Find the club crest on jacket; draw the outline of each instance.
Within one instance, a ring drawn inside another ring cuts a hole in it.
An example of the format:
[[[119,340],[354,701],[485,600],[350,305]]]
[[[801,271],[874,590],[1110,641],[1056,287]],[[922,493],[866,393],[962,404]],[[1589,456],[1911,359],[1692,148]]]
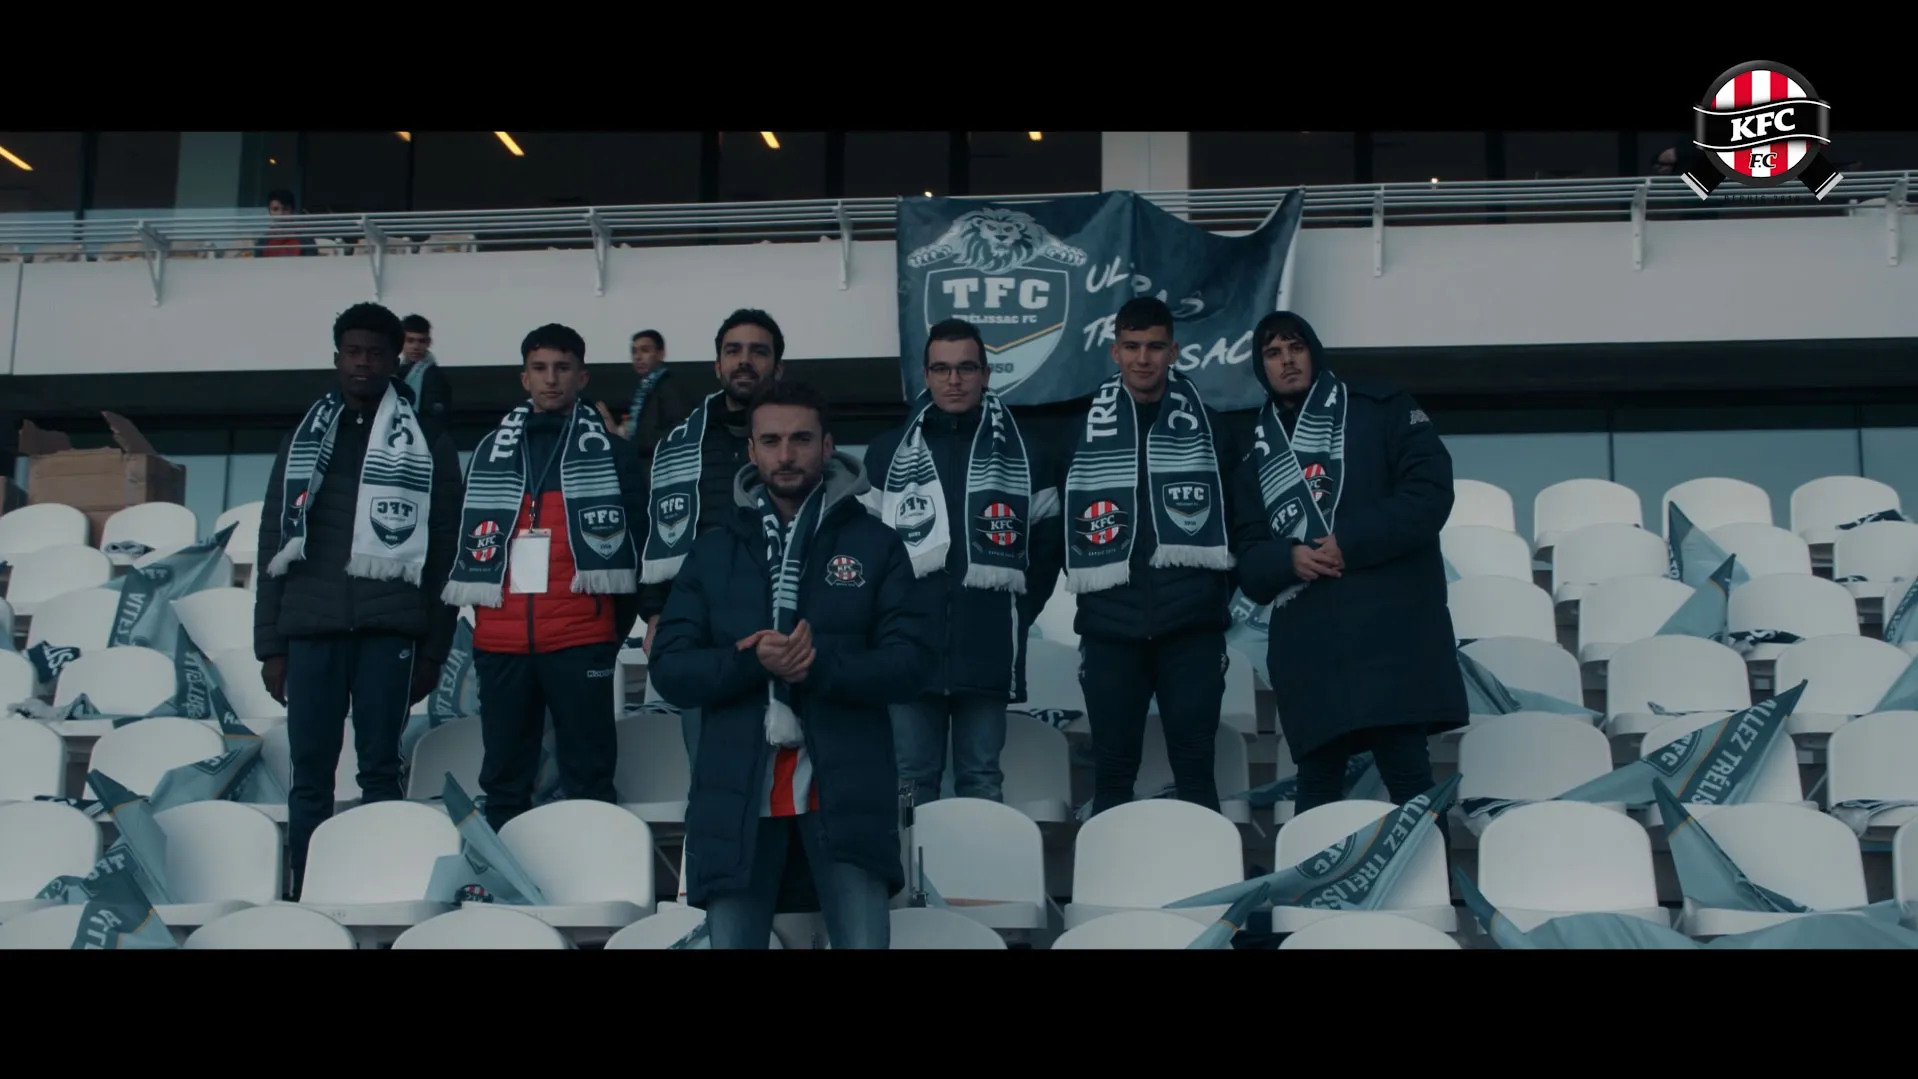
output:
[[[845,555],[836,555],[828,561],[826,577],[829,584],[837,586],[856,587],[861,586],[866,582],[862,564],[855,558]]]

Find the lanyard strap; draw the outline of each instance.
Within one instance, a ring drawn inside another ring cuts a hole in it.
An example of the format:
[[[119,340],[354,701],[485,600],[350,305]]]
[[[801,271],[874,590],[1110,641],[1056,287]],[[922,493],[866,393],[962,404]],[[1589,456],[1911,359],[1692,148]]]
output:
[[[567,431],[563,427],[560,436],[537,480],[529,488],[527,492],[531,504],[530,513],[532,528],[538,528],[540,521],[541,498],[540,493],[555,464],[563,453]],[[530,467],[530,440],[521,451]]]

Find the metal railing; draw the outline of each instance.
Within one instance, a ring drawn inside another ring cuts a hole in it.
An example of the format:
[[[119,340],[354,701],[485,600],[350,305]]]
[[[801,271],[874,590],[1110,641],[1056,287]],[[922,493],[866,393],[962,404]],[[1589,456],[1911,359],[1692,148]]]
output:
[[[338,249],[457,250],[551,246],[698,243],[887,239],[895,235],[897,198],[862,198],[575,208],[308,215],[263,219],[256,211],[245,216],[168,216],[165,210],[148,219],[0,221],[0,254],[32,255],[49,246],[91,255],[111,246],[129,253],[183,253],[248,244],[267,237],[307,240]],[[1481,223],[1487,221],[1680,218],[1695,215],[1840,215],[1870,206],[1907,205],[1913,171],[1852,173],[1820,203],[1798,184],[1767,191],[1727,187],[1703,203],[1676,177],[1438,183],[1361,184],[1305,187],[1304,227],[1394,224]],[[1292,187],[1141,193],[1157,205],[1214,231],[1247,231],[1258,226]],[[1067,196],[1059,193],[995,197],[998,202],[1029,203]]]

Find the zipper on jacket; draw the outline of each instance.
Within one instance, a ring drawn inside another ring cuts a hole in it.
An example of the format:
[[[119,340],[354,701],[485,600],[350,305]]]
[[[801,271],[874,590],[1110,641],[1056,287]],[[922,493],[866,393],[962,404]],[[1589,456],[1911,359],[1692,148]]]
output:
[[[526,617],[527,651],[529,655],[535,654],[535,606],[538,596],[529,593],[526,597]],[[539,517],[539,495],[535,493],[528,496],[530,505],[528,511],[531,528],[537,529]]]

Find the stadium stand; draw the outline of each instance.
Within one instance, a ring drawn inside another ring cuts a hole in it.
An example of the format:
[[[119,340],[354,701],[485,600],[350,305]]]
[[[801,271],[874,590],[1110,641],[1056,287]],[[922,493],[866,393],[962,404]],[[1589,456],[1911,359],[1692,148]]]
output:
[[[1262,647],[1230,653],[1217,759],[1220,812],[1173,800],[1158,719],[1150,719],[1135,801],[1087,820],[1089,742],[1071,595],[1057,588],[1030,641],[1028,698],[1009,719],[1003,804],[950,797],[914,807],[901,852],[913,872],[891,915],[894,949],[1188,949],[1223,924],[1286,950],[1492,948],[1460,878],[1523,932],[1572,914],[1622,914],[1705,941],[1776,927],[1807,914],[1902,904],[1907,926],[1918,916],[1918,624],[1902,602],[1918,578],[1918,526],[1904,520],[1897,486],[1854,474],[1790,480],[1703,474],[1674,483],[1559,473],[1509,488],[1461,463],[1442,543],[1458,649],[1500,692],[1475,697],[1470,727],[1434,740],[1441,783],[1458,778],[1456,800],[1439,808],[1450,834],[1418,829],[1364,907],[1270,884],[1248,913],[1231,890],[1317,862],[1337,866],[1391,829],[1402,807],[1359,793],[1295,816],[1284,786],[1295,770],[1274,715]],[[8,639],[0,647],[0,949],[70,949],[99,901],[84,878],[133,861],[158,932],[185,949],[703,949],[701,912],[683,904],[684,823],[691,779],[679,718],[648,681],[644,650],[624,649],[616,682],[620,804],[558,801],[537,806],[489,838],[532,894],[440,895],[439,866],[470,858],[477,842],[444,791],[479,787],[479,720],[418,707],[403,801],[361,804],[350,727],[338,768],[338,812],[315,833],[301,901],[285,901],[286,710],[267,695],[250,647],[262,475],[223,484],[227,505],[142,504],[111,514],[96,534],[82,509],[46,502],[0,513]],[[1731,746],[1773,718],[1782,729],[1720,802],[1689,800],[1681,823],[1660,802],[1564,797],[1639,763]],[[1739,909],[1687,879],[1689,827],[1784,909]],[[140,255],[143,242],[101,224],[79,244],[39,244],[34,263]],[[128,570],[158,565],[192,581],[125,625]],[[490,235],[440,228],[419,244],[376,241],[381,253],[461,255],[495,242]],[[316,217],[294,229],[327,256],[346,257],[377,240],[348,234],[361,225]],[[173,257],[251,257],[251,242],[212,227],[174,241]],[[885,227],[869,200],[846,200],[844,229]],[[1700,551],[1743,570],[1728,583],[1711,581]],[[770,946],[791,949],[804,933],[782,920]],[[630,208],[614,227],[667,227]],[[224,476],[259,463],[257,453],[220,460]],[[1681,459],[1670,467],[1718,474],[1724,467]],[[1787,715],[1764,711],[1803,684]],[[196,768],[221,785],[193,787]]]

